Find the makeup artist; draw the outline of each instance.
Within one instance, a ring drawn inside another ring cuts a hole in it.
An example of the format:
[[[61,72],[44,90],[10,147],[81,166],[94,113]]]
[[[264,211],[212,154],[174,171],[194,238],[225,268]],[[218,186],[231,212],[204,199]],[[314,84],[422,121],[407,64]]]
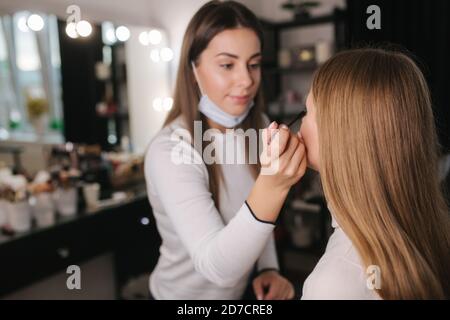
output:
[[[261,71],[262,31],[254,14],[241,4],[233,1],[211,1],[202,6],[189,23],[183,42],[175,91],[173,108],[166,119],[164,127],[151,142],[146,154],[145,171],[148,195],[162,240],[159,260],[150,277],[150,291],[153,299],[242,299],[252,271],[256,267],[259,272],[252,284],[257,299],[292,299],[294,295],[293,285],[279,273],[273,235],[276,220],[291,186],[300,180],[306,169],[305,147],[300,137],[290,132],[287,126],[274,123],[262,131],[262,151],[260,161],[228,164],[211,163],[203,157],[207,150],[204,140],[199,144],[192,141],[197,123],[204,130],[219,132],[213,141],[216,151],[225,146],[226,129],[258,130],[268,126],[268,121],[262,112]],[[193,155],[192,161],[177,161],[173,155],[180,152],[185,155]],[[247,156],[255,150],[238,144],[238,152]]]

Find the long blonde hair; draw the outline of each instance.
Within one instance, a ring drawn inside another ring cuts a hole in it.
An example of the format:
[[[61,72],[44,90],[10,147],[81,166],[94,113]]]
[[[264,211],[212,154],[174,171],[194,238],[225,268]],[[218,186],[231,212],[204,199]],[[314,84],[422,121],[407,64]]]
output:
[[[339,53],[319,68],[313,80],[312,93],[316,108],[319,138],[320,172],[326,198],[335,218],[354,244],[365,266],[377,265],[381,272],[381,289],[376,292],[384,299],[437,299],[448,298],[450,294],[450,222],[448,209],[438,183],[437,156],[438,146],[428,87],[422,74],[411,58],[402,53],[376,49],[357,49]]]
[[[259,38],[262,51],[263,45],[263,33],[257,17],[245,6],[235,1],[210,1],[201,7],[189,22],[182,44],[179,67],[177,75],[173,106],[165,121],[164,125],[169,124],[179,116],[182,115],[192,137],[194,137],[194,121],[202,121],[202,129],[206,130],[210,128],[205,118],[198,110],[198,104],[201,95],[194,76],[191,62],[197,63],[201,54],[207,47],[210,41],[219,33],[225,30],[243,27],[253,30]],[[250,111],[247,117],[239,127],[245,130],[250,128],[259,129],[263,127],[262,113],[264,100],[261,85],[258,90],[254,101],[255,105]],[[214,164],[206,164],[209,176],[209,185],[215,205],[219,209],[219,183],[222,178],[222,173],[219,166]],[[259,163],[249,165],[253,176],[257,176],[260,167]],[[205,141],[202,148],[206,147]]]

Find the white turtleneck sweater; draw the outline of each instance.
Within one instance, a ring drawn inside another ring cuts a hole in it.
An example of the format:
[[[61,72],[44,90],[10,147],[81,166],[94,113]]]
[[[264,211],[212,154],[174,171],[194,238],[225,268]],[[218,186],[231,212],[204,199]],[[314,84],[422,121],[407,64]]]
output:
[[[374,274],[372,270],[368,273],[361,260],[357,250],[332,215],[332,227],[335,229],[327,244],[326,251],[304,283],[302,299],[305,300],[378,300],[382,298],[374,290],[369,287],[367,283],[368,278]]]

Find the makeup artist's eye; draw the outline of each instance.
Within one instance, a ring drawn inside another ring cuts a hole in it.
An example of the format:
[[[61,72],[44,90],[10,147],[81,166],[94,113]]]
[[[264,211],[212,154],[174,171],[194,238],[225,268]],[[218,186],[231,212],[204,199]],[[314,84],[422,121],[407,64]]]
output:
[[[259,69],[261,64],[259,63],[252,63],[254,64],[250,64],[250,68],[253,69]]]
[[[226,70],[230,70],[231,69],[233,65],[231,64],[221,64],[220,66]]]

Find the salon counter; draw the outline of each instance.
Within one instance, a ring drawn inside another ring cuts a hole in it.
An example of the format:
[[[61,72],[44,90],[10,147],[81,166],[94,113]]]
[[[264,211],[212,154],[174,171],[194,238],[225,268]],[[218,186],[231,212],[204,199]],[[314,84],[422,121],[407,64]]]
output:
[[[152,270],[158,259],[160,240],[145,190],[141,188],[130,197],[118,203],[112,203],[93,211],[83,210],[73,217],[60,217],[51,227],[43,228],[35,228],[28,232],[17,234],[12,236],[0,235],[0,298],[10,293],[25,287],[59,272],[65,272],[70,265],[79,265],[84,262],[106,253],[112,253],[115,282],[115,297],[120,298],[121,287],[132,277]]]

